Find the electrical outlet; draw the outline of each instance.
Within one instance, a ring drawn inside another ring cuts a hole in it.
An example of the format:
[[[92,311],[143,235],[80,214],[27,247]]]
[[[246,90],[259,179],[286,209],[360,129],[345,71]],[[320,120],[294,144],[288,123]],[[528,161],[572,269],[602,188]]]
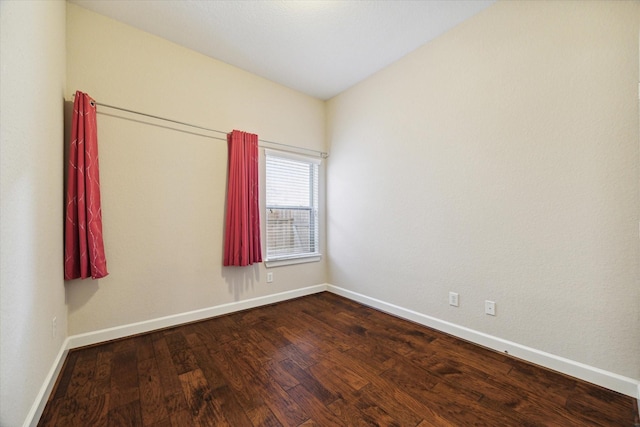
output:
[[[459,294],[455,292],[449,292],[449,305],[457,307],[459,306]]]
[[[267,283],[272,283],[273,281],[273,272],[268,272],[267,275]]]
[[[54,316],[52,320],[52,338],[56,338],[57,336],[57,317]]]
[[[496,303],[493,301],[485,300],[485,313],[489,315],[495,316],[496,314]]]

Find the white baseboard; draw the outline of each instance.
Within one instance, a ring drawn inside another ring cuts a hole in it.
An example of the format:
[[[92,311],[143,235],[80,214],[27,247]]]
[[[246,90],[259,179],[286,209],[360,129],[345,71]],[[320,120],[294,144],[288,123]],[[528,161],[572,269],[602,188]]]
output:
[[[23,425],[23,427],[35,427],[38,423],[57,379],[65,362],[68,351],[68,338],[63,343],[53,364],[47,375],[43,384],[29,412]]]
[[[640,400],[640,381],[636,380],[568,359],[493,336],[461,326],[414,311],[332,285],[328,285],[326,290],[387,313],[415,322],[469,341],[498,351],[507,353],[518,358],[559,372],[618,392]]]
[[[143,333],[196,321],[292,299],[328,290],[326,284],[322,284],[294,290],[220,305],[136,323],[114,327],[68,337],[64,342],[25,421],[22,427],[35,427],[39,421],[68,353],[70,349],[86,346]]]
[[[415,322],[469,341],[502,352],[506,352],[521,359],[607,388],[638,399],[640,411],[640,381],[626,377],[515,343],[442,320],[329,284],[322,284],[299,289],[220,305],[202,309],[72,336],[65,340],[22,427],[35,427],[39,420],[64,363],[67,353],[71,349],[90,345],[187,323],[288,300],[325,291],[331,292],[387,313]]]
[[[312,294],[327,290],[327,284],[322,284],[294,290],[220,305],[192,311],[139,322],[76,335],[69,337],[69,349],[76,348],[161,329],[231,313],[275,303]]]

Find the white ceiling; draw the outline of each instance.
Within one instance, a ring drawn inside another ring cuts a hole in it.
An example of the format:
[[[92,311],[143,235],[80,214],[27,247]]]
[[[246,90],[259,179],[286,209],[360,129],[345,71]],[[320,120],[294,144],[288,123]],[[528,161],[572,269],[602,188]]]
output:
[[[333,97],[491,5],[496,0],[444,0],[400,1],[346,0],[341,1],[281,0],[258,1],[184,0],[140,0],[118,1],[92,0],[70,0],[70,2],[158,36],[188,48],[299,91],[324,100]]]

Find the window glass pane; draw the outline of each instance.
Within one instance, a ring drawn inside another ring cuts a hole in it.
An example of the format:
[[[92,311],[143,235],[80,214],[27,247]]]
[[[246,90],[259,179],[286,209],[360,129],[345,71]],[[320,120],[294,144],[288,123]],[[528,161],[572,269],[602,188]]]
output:
[[[269,245],[269,256],[287,256],[291,255],[311,253],[315,252],[313,231],[311,225],[311,214],[310,210],[279,209],[269,209],[267,213],[267,229]]]
[[[318,167],[316,162],[283,158],[268,154],[266,160],[266,185],[267,259],[274,259],[309,255],[318,253],[318,171]]]

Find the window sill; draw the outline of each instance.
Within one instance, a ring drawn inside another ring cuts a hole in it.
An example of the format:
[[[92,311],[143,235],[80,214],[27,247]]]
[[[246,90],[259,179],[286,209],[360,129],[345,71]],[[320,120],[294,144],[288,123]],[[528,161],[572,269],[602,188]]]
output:
[[[280,267],[281,266],[299,264],[305,263],[316,262],[320,261],[322,256],[321,254],[312,254],[299,257],[285,258],[280,258],[268,260],[264,261],[266,268]]]

